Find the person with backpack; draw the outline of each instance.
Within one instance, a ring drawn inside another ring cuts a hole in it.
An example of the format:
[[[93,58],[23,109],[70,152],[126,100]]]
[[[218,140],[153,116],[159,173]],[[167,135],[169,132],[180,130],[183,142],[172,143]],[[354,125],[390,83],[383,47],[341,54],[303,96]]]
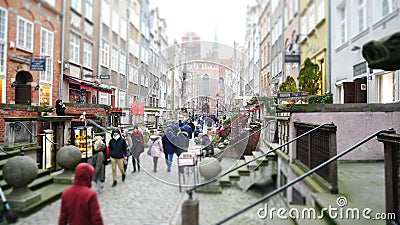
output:
[[[113,182],[112,187],[115,187],[117,184],[117,177],[116,170],[117,164],[122,176],[122,180],[124,183],[126,176],[125,177],[124,163],[124,159],[126,159],[127,149],[127,144],[125,140],[121,135],[121,133],[119,129],[118,128],[114,128],[112,132],[112,137],[110,141],[109,140],[110,159],[111,157],[112,170]]]
[[[206,153],[205,154],[206,157],[210,157],[214,155],[214,148],[210,139],[208,135],[207,134],[203,134],[202,136],[201,143],[202,147],[203,145],[203,149]]]
[[[176,153],[178,157],[179,157],[181,153],[186,152],[188,151],[189,143],[189,138],[187,133],[184,128],[181,128],[181,130],[177,135],[175,144],[176,146]]]
[[[135,124],[134,129],[130,134],[129,136],[131,140],[131,144],[130,148],[132,153],[132,159],[133,169],[132,173],[135,173],[136,171],[136,164],[137,166],[137,171],[140,172],[140,156],[144,151],[144,141],[142,132],[139,130],[137,124],[136,126]]]
[[[148,144],[150,146],[148,151],[149,151],[150,156],[153,157],[153,172],[157,172],[157,167],[158,159],[161,155],[162,152],[164,152],[162,141],[160,135],[161,134],[157,131],[156,130],[152,136],[151,134]]]

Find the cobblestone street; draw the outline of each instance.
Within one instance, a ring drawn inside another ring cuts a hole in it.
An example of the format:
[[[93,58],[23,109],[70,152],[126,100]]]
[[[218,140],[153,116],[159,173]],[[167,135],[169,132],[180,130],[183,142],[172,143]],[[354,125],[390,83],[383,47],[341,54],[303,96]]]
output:
[[[171,172],[167,172],[163,158],[160,158],[157,173],[152,172],[152,159],[145,154],[141,154],[141,159],[143,168],[141,172],[132,173],[132,164],[130,160],[126,180],[122,183],[119,171],[117,168],[118,184],[115,188],[111,188],[112,180],[111,164],[106,167],[106,178],[103,191],[99,196],[102,214],[105,224],[110,225],[148,225],[181,224],[181,208],[182,202],[189,197],[184,190],[186,185],[180,193],[179,189],[178,169],[176,163]],[[245,192],[235,186],[222,189],[222,194],[214,194],[194,193],[193,197],[199,200],[199,210],[200,224],[213,224],[250,204],[259,198],[259,194],[249,191]],[[58,200],[34,214],[26,218],[20,218],[18,224],[31,225],[44,225],[57,224],[61,201]],[[260,205],[237,217],[227,224],[263,224],[266,222],[261,220],[257,217],[257,209],[263,206],[261,203]],[[222,164],[232,164],[235,159],[223,159]],[[187,177],[185,182],[193,182],[193,178]],[[94,182],[92,188],[95,189]]]

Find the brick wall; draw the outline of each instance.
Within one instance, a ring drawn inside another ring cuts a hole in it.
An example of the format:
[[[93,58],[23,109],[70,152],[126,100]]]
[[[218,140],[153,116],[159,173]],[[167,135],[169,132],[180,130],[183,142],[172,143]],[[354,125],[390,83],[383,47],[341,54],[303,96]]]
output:
[[[12,117],[37,117],[39,116],[39,112],[29,111],[24,110],[4,109],[0,108],[0,142],[4,142],[5,126],[5,118]]]

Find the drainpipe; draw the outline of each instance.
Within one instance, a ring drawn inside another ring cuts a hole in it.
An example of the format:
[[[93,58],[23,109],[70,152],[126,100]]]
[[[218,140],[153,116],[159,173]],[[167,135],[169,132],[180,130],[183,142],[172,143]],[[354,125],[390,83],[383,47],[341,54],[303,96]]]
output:
[[[125,49],[125,53],[126,57],[125,62],[126,66],[125,71],[125,83],[126,81],[125,90],[125,106],[126,108],[129,98],[128,88],[129,78],[129,49],[130,37],[129,33],[130,29],[130,12],[131,6],[130,2],[128,2],[127,15],[127,29],[126,27],[127,32],[126,37],[125,37],[127,41],[127,48]],[[127,106],[130,108],[130,105]]]
[[[332,33],[331,30],[331,14],[330,5],[329,4],[328,6],[328,32],[327,30],[328,38],[327,61],[327,67],[328,83],[328,89],[327,93],[331,93],[331,38],[330,38]],[[328,1],[328,5],[329,3],[330,4],[331,1]]]
[[[59,96],[64,100],[62,97],[63,93],[63,83],[64,59],[64,54],[65,48],[64,50],[65,36],[65,24],[66,6],[66,0],[63,0],[62,5],[62,19],[61,44],[61,62],[60,75],[59,92]]]
[[[101,59],[102,41],[102,23],[101,16],[99,16],[99,27],[98,44],[98,59],[97,78],[101,77],[100,76],[101,70]],[[100,0],[99,3],[99,12],[103,11],[102,10],[102,0]],[[98,91],[97,94],[97,101],[99,104],[100,95]]]

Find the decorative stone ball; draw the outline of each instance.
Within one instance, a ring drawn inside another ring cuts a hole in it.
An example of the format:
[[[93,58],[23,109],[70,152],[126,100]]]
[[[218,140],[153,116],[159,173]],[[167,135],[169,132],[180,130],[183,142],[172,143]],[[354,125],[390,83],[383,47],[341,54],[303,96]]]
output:
[[[222,168],[218,160],[214,158],[208,157],[202,160],[199,165],[199,169],[200,175],[206,179],[206,180],[210,180],[214,178],[221,172]]]
[[[25,156],[14,156],[6,162],[3,168],[3,177],[6,182],[11,186],[16,187],[26,187],[30,183],[37,177],[38,173],[38,169],[35,161],[31,157]]]
[[[77,147],[70,145],[69,145],[62,147],[57,153],[57,161],[59,165],[63,168],[67,170],[74,170],[79,163],[81,162],[82,158],[82,156],[80,151]]]

